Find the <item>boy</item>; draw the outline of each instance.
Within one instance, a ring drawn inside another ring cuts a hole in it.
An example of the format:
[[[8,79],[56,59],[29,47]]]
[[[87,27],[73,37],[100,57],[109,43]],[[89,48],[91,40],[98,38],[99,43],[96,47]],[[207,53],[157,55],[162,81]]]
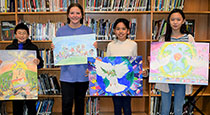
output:
[[[8,50],[12,50],[16,49],[21,50],[35,50],[37,54],[37,58],[32,61],[37,65],[37,68],[42,68],[43,66],[43,61],[39,53],[38,48],[35,44],[32,43],[30,39],[28,39],[29,35],[29,28],[23,23],[21,23],[16,26],[14,31],[16,40],[15,38],[12,43],[5,48]],[[13,102],[13,115],[22,115],[23,113],[23,109],[24,103],[25,103],[28,109],[28,115],[35,115],[36,113],[36,104],[35,106],[36,100],[25,100],[27,101],[20,100],[16,100],[14,101]]]

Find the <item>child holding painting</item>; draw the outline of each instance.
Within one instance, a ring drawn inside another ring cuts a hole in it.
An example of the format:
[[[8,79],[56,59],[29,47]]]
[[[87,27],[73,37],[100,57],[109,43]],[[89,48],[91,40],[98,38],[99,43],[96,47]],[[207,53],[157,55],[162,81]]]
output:
[[[161,92],[161,115],[169,115],[171,104],[171,98],[173,90],[174,92],[174,114],[177,115],[182,115],[183,107],[185,96],[185,94],[189,94],[192,93],[192,86],[190,85],[180,84],[176,84],[156,83],[156,88],[160,90]],[[182,10],[178,9],[175,9],[170,12],[168,17],[167,22],[166,34],[160,38],[160,41],[181,42],[194,42],[194,40],[193,36],[189,34],[186,30],[185,20],[185,16]]]
[[[123,18],[120,18],[116,20],[113,27],[114,28],[114,32],[116,36],[116,39],[109,43],[107,49],[107,55],[105,56],[137,56],[137,43],[129,39],[127,39],[130,32],[129,31],[129,22],[128,20]],[[129,96],[113,96],[114,108],[114,114],[117,115],[121,115],[122,113],[122,108],[125,115],[131,115],[131,97]]]
[[[29,29],[25,24],[21,23],[16,26],[14,31],[16,40],[15,38],[11,44],[6,47],[6,50],[32,50],[36,51],[37,57],[33,61],[37,66],[39,68],[43,67],[43,61],[40,55],[39,56],[39,51],[37,46],[36,45],[32,43],[30,39],[28,39],[29,35]],[[19,100],[14,100],[13,103],[13,115],[22,115],[24,110],[23,111],[24,106],[24,102],[25,103],[28,109],[28,114],[31,115],[36,115],[36,100],[25,100],[27,101]],[[3,63],[1,59],[0,61],[0,64]]]

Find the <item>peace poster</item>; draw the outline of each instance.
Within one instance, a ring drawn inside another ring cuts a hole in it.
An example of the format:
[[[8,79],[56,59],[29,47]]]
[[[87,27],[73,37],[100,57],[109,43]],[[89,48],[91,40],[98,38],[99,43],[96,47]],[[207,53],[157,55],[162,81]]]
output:
[[[142,68],[142,59],[141,55],[136,57],[103,57],[105,58],[99,57],[88,57],[89,80],[89,91],[91,96],[142,96],[143,94],[143,89]]]
[[[34,99],[38,99],[38,90],[37,81],[38,83],[37,74],[37,66],[33,61],[36,57],[36,51],[22,50],[0,50],[0,59],[2,62],[0,66],[0,100],[17,100]]]
[[[183,84],[204,85],[208,85],[208,81],[209,61],[209,44],[207,43],[199,43],[179,42],[153,42],[151,45],[151,52],[150,73],[149,82],[154,83],[166,83]]]
[[[87,64],[87,57],[96,57],[97,55],[95,47],[93,45],[95,41],[95,34],[85,34],[81,35],[66,36],[58,37],[54,37],[52,41],[55,47],[53,52],[54,56],[54,63],[56,66],[65,65],[83,64]]]

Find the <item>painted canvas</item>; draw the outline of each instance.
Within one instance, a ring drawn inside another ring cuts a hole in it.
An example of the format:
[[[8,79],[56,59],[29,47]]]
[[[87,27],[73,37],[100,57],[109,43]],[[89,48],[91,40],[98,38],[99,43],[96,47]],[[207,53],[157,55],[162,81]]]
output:
[[[179,42],[153,42],[151,45],[151,52],[150,57],[151,55],[150,69],[150,73],[149,82],[156,83],[166,83],[183,84],[204,85],[208,85],[208,81],[209,61],[209,44],[207,43],[199,43]]]
[[[88,57],[89,80],[89,91],[91,96],[142,96],[143,94],[143,88],[142,67],[142,58],[141,56],[138,56],[134,57],[103,57],[105,58],[99,57]]]
[[[95,47],[93,45],[95,41],[95,34],[87,34],[83,35],[77,35],[71,36],[57,37],[53,38],[53,40],[52,41],[55,47],[54,50],[54,64],[57,66],[62,65],[66,65],[83,64],[87,64],[87,57],[96,57],[97,55]]]
[[[2,62],[0,66],[0,100],[17,100],[34,99],[38,99],[38,90],[37,81],[38,83],[37,76],[37,65],[33,63],[33,61],[36,57],[36,51],[22,50],[0,50],[0,59]]]

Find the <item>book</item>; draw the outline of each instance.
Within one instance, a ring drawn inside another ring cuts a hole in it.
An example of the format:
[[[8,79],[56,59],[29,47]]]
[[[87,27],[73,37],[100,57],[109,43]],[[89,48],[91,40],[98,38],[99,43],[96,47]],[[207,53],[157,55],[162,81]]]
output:
[[[195,36],[195,20],[186,20],[186,29],[194,38]]]
[[[1,21],[1,29],[2,27],[1,31],[2,29],[1,33],[1,37],[2,39],[0,40],[5,41],[6,41],[14,39],[14,31],[16,24],[16,22],[14,21]]]

